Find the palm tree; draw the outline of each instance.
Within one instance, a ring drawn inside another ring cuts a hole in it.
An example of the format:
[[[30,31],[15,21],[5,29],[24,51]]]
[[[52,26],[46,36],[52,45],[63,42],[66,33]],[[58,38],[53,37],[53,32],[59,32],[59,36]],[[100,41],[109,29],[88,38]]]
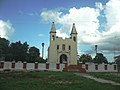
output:
[[[42,43],[42,59],[44,55],[44,43]]]

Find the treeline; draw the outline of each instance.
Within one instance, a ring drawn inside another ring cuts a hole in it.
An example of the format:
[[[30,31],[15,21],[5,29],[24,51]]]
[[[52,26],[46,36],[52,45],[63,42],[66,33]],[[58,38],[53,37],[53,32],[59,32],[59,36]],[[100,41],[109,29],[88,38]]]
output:
[[[79,59],[79,61],[84,63],[89,62],[97,63],[100,64],[104,63],[108,64],[107,58],[101,53],[97,53],[95,57],[93,58],[92,59],[91,55],[87,54],[82,54]]]
[[[32,63],[35,62],[45,63],[47,61],[45,60],[41,57],[40,58],[40,53],[39,49],[33,46],[34,47],[29,47],[29,44],[26,42],[23,43],[20,41],[12,43],[10,43],[10,41],[4,38],[1,38],[0,36],[0,60],[9,61],[16,61],[16,62],[20,61],[24,62],[24,61]]]

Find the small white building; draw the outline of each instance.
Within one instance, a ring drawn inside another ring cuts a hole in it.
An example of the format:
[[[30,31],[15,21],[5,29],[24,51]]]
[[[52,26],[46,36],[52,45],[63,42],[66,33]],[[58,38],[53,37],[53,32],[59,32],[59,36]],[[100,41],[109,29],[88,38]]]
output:
[[[50,44],[48,50],[48,62],[51,63],[67,63],[67,65],[77,65],[77,33],[76,28],[74,22],[73,24],[70,36],[71,37],[63,39],[62,37],[60,37],[56,36],[56,31],[55,26],[53,21],[52,24],[50,32]]]

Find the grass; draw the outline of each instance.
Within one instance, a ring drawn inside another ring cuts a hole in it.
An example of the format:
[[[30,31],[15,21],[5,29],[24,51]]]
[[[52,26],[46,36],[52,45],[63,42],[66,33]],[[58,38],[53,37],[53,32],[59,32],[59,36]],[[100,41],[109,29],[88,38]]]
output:
[[[120,86],[117,86],[109,84],[105,84],[94,81],[83,77],[74,75],[74,73],[62,72],[11,72],[7,73],[0,73],[0,90],[108,90],[106,89],[113,90],[119,90]]]
[[[87,73],[98,78],[101,78],[114,81],[120,83],[120,71],[119,73],[115,73],[105,72],[101,72],[97,73],[99,72],[96,72],[92,73]]]

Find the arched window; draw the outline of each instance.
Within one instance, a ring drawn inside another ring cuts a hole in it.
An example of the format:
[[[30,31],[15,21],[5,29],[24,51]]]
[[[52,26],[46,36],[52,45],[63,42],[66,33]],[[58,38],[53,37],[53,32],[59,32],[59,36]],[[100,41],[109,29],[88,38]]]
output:
[[[52,36],[52,40],[55,40],[55,36],[53,34]]]
[[[71,46],[69,45],[68,49],[71,50]]]
[[[73,37],[73,39],[76,43],[76,37]]]
[[[65,50],[65,44],[62,44],[62,50]]]
[[[57,45],[57,50],[59,50],[59,45]]]

